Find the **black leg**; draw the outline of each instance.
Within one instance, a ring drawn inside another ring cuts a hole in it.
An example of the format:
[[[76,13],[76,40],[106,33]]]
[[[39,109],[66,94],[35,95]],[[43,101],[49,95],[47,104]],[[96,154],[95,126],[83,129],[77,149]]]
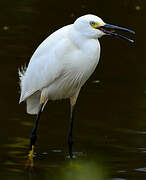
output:
[[[71,160],[73,158],[72,147],[74,142],[73,139],[73,127],[74,115],[75,105],[73,106],[71,106],[70,119],[70,127],[68,139],[69,153]]]
[[[43,104],[41,104],[39,111],[36,118],[34,126],[32,130],[31,136],[30,139],[31,137],[30,142],[30,150],[32,150],[33,146],[34,146],[37,139],[37,132],[39,121],[43,106]]]

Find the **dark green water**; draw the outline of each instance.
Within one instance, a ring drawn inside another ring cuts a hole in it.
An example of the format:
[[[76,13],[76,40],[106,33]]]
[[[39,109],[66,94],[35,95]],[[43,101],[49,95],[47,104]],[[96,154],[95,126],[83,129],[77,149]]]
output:
[[[145,45],[146,37],[145,32],[146,24],[145,20],[146,16],[145,10],[146,6],[146,1],[142,0],[126,0],[78,1],[20,0],[1,0],[0,5],[0,73],[1,94],[0,107],[1,112],[0,129],[0,179],[3,180],[35,180],[44,180],[48,179],[55,180],[71,180],[73,179],[80,180],[146,180],[146,57],[146,50]],[[111,37],[104,37],[100,40],[102,48],[102,52],[99,65],[95,72],[81,91],[76,108],[74,132],[75,136],[74,152],[76,159],[72,162],[68,157],[67,137],[69,124],[69,101],[49,102],[42,115],[39,130],[39,136],[36,147],[35,168],[26,168],[30,132],[32,128],[34,117],[25,113],[25,103],[19,105],[19,88],[17,70],[22,64],[28,63],[31,56],[36,47],[50,34],[55,30],[65,25],[73,22],[77,17],[89,13],[93,13],[103,18],[106,22],[130,28],[136,31],[136,41],[133,46],[127,42]],[[96,83],[97,79],[100,82]]]

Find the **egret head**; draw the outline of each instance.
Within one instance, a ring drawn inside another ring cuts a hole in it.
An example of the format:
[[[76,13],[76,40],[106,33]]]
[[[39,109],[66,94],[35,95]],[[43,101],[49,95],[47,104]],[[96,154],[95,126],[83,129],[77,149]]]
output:
[[[89,38],[99,38],[104,35],[109,35],[116,36],[129,41],[132,42],[134,41],[122,35],[115,33],[116,30],[129,32],[130,33],[135,34],[135,32],[131,30],[124,28],[113,25],[108,24],[106,23],[100,18],[94,15],[85,15],[80,17],[74,22],[74,26],[76,30],[80,32],[85,36]]]

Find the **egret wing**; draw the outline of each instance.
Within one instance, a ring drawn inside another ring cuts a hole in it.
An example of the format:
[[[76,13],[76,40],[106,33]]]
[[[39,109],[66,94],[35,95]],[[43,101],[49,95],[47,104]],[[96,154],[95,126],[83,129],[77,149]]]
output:
[[[62,28],[58,30],[47,38],[47,39],[43,41],[41,45],[37,48],[32,57],[25,72],[20,71],[19,73],[20,77],[21,95],[20,99],[20,103],[36,92],[40,90],[40,91],[45,87],[49,86],[49,84],[50,84],[62,74],[63,70],[63,64],[61,60],[61,57],[56,56],[56,49],[61,41],[63,41],[67,38],[68,30],[69,29],[71,25]]]

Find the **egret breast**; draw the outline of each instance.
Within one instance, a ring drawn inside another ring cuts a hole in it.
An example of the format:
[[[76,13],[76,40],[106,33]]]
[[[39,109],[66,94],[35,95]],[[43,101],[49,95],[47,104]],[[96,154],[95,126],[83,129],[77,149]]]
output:
[[[57,52],[62,52],[62,56],[61,54],[57,54],[58,57],[62,57],[62,59],[60,59],[62,62],[64,66],[64,70],[61,76],[56,79],[55,80],[55,81],[43,90],[48,97],[48,99],[54,100],[59,99],[63,99],[72,97],[76,92],[80,90],[80,89],[88,79],[91,75],[95,69],[98,63],[100,55],[100,46],[99,42],[94,40],[87,43],[89,48],[87,50],[85,45],[84,47],[85,49],[75,49],[74,45],[72,44],[67,44],[69,42],[65,42],[67,47],[66,52],[59,51]]]

